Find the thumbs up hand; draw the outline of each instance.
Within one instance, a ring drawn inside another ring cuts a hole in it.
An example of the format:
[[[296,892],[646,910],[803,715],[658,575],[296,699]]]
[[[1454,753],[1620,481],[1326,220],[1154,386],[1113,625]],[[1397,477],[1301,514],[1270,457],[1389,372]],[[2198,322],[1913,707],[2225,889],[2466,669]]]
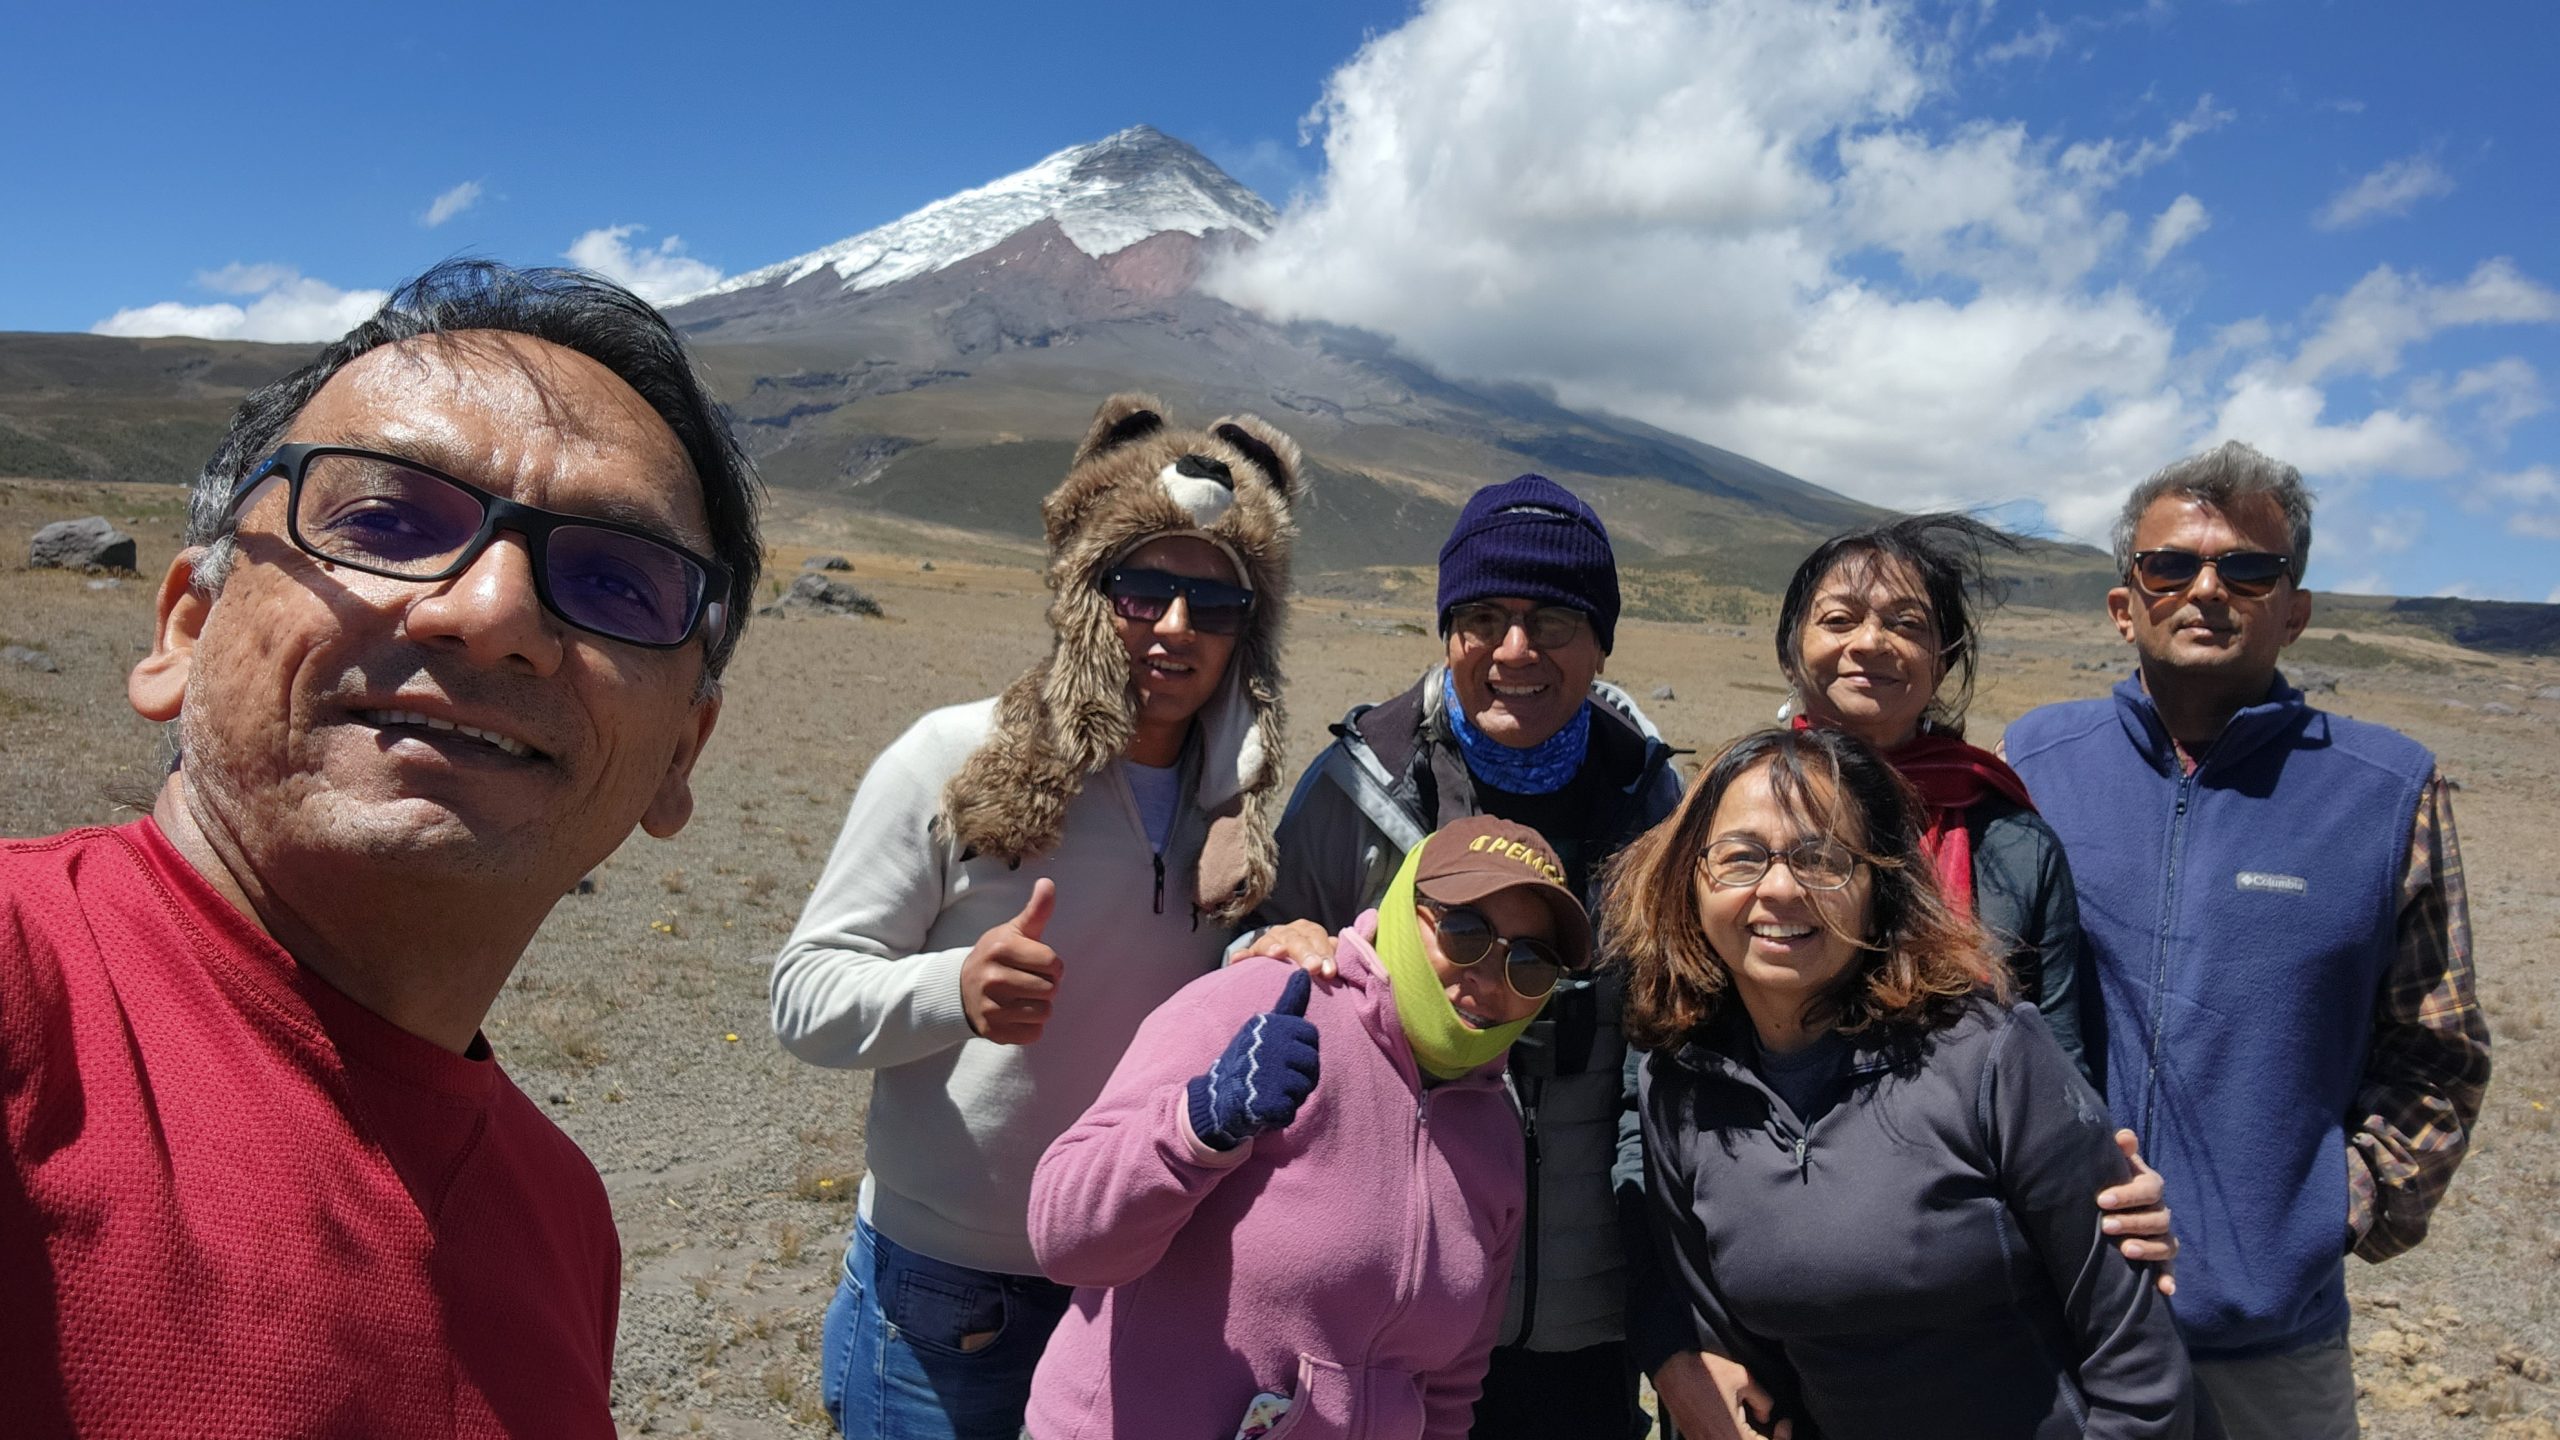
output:
[[[1027,904],[1015,918],[984,931],[962,964],[961,987],[965,1015],[974,1033],[998,1044],[1027,1045],[1040,1039],[1063,969],[1060,959],[1041,939],[1055,908],[1055,884],[1046,877],[1036,879]]]
[[[1304,1016],[1311,990],[1311,977],[1304,970],[1291,970],[1273,1010],[1248,1018],[1207,1073],[1187,1082],[1188,1113],[1193,1132],[1213,1150],[1231,1150],[1253,1135],[1288,1126],[1316,1085],[1319,1077],[1318,1031]]]

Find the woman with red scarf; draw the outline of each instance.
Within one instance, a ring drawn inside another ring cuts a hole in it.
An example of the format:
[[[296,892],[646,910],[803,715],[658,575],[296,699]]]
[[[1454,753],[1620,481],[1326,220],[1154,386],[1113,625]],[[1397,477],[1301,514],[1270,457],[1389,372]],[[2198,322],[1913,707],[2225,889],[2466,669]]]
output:
[[[2019,997],[2034,1001],[2065,1052],[2093,1085],[2103,1084],[2104,1064],[2081,1020],[2090,979],[2072,878],[2056,835],[2036,813],[2023,782],[2000,757],[1963,740],[1963,722],[1975,672],[1978,636],[1972,601],[1992,598],[1985,547],[2017,548],[2006,536],[1965,516],[1929,513],[1833,537],[1797,568],[1781,607],[1776,640],[1780,663],[1793,688],[1794,724],[1844,730],[1878,750],[1918,790],[1927,808],[1923,843],[1949,900],[1978,919],[2011,968]]]

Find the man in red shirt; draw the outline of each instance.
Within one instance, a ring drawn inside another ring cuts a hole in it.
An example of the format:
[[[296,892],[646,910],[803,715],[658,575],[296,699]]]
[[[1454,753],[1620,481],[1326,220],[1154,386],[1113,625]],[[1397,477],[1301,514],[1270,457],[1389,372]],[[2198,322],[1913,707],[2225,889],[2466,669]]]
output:
[[[690,817],[689,774],[719,714],[718,672],[734,646],[760,558],[751,471],[663,318],[623,290],[588,276],[455,261],[420,277],[303,370],[250,396],[197,487],[185,547],[160,585],[154,645],[128,681],[136,710],[172,725],[178,757],[147,820],[0,846],[0,1428],[12,1436],[606,1436],[620,1257],[603,1186],[590,1163],[500,1071],[478,1027],[555,900],[638,827],[666,837]]]

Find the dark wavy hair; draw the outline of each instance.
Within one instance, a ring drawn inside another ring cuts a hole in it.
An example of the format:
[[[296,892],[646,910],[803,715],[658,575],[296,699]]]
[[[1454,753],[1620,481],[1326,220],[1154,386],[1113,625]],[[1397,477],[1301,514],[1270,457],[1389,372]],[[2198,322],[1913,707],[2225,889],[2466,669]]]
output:
[[[1686,1043],[1717,1018],[1733,983],[1731,968],[1707,943],[1699,899],[1699,865],[1713,837],[1714,817],[1725,795],[1746,775],[1766,768],[1777,801],[1804,829],[1845,843],[1871,877],[1866,911],[1836,932],[1858,945],[1858,958],[1832,988],[1808,1001],[1805,1019],[1852,1033],[1881,1030],[1889,1044],[1954,1024],[1977,994],[2005,1000],[2008,987],[1977,926],[1950,906],[1919,840],[1923,803],[1896,771],[1865,743],[1836,730],[1771,728],[1743,735],[1716,755],[1673,813],[1625,849],[1609,870],[1599,922],[1607,947],[1628,973],[1623,1026],[1631,1042],[1652,1050]]]
[[[302,368],[247,395],[193,489],[183,543],[214,550],[197,567],[200,586],[217,591],[231,559],[230,537],[237,518],[224,516],[233,490],[249,469],[274,451],[313,397],[347,364],[374,349],[427,336],[476,330],[519,334],[583,354],[619,377],[665,421],[686,453],[701,486],[714,555],[733,576],[723,633],[710,639],[705,668],[705,689],[715,686],[747,623],[764,555],[759,530],[760,483],[732,428],[672,327],[657,309],[618,284],[584,271],[555,268],[518,268],[482,258],[443,262],[397,288],[374,315],[325,348]]]
[[[1800,639],[1819,588],[1836,570],[1847,569],[1846,580],[1862,589],[1897,562],[1917,578],[1933,620],[1943,676],[1926,714],[1933,727],[1960,737],[1974,686],[1978,651],[1977,612],[1997,608],[2004,591],[1986,564],[1989,550],[2019,551],[2019,542],[1982,521],[1957,513],[1918,514],[1835,536],[1819,545],[1796,569],[1781,604],[1775,639],[1780,669],[1800,693],[1805,688]]]

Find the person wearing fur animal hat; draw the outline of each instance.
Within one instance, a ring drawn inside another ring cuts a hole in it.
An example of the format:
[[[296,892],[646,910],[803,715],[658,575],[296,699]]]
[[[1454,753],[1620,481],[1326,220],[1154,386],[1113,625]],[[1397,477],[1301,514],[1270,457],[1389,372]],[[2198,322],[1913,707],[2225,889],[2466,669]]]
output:
[[[1283,738],[1278,657],[1301,460],[1293,441],[1252,416],[1175,430],[1152,397],[1118,395],[1101,406],[1061,485],[1044,500],[1050,653],[996,697],[929,712],[881,753],[859,785],[837,843],[773,972],[771,1013],[783,1046],[815,1064],[872,1071],[864,1177],[842,1284],[825,1320],[821,1396],[844,1436],[1015,1440],[1037,1360],[1071,1293],[1041,1276],[1026,1224],[1033,1169],[1045,1147],[1092,1103],[1145,1016],[1189,981],[1216,968],[1230,934],[1272,886]]]

